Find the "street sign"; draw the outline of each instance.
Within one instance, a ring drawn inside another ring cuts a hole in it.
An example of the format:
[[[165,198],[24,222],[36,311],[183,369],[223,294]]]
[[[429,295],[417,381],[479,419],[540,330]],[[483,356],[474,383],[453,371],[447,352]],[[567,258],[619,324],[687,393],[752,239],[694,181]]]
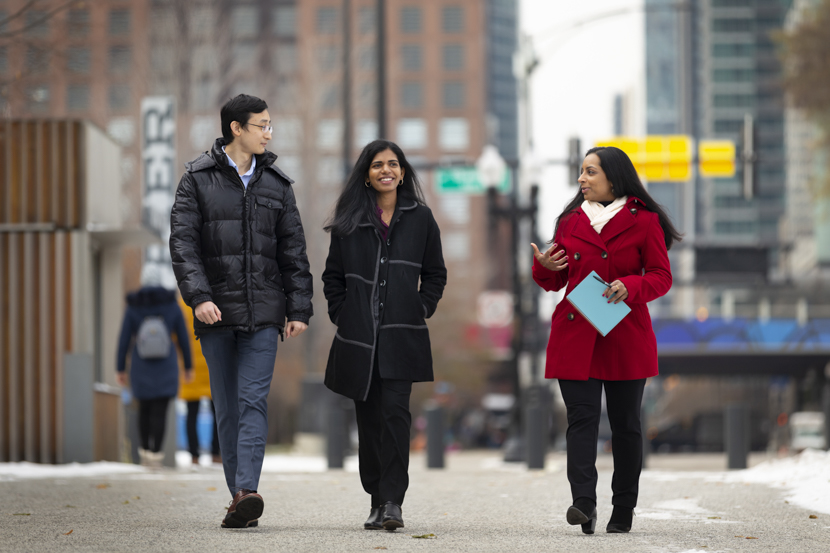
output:
[[[736,148],[734,142],[727,140],[701,140],[699,144],[698,154],[700,165],[700,176],[708,178],[728,178],[735,176],[735,156]]]
[[[504,327],[510,325],[513,319],[514,305],[513,294],[508,291],[491,290],[483,292],[478,297],[478,305],[477,316],[479,324],[483,327],[490,328]]]
[[[438,193],[460,193],[472,195],[486,193],[486,188],[479,178],[478,173],[475,167],[461,166],[463,167],[453,167],[437,168],[434,173],[435,179],[435,188]],[[510,189],[510,171],[505,171],[503,179],[496,188],[499,193],[507,193]]]

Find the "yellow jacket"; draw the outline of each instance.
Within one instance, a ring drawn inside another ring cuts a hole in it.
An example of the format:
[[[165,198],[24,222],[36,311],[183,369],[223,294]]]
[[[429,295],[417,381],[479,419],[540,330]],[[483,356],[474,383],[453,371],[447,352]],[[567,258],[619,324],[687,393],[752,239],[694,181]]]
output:
[[[211,398],[209,375],[207,364],[202,352],[200,343],[196,340],[193,331],[193,312],[184,302],[179,295],[178,301],[179,305],[182,310],[189,333],[188,334],[190,341],[194,376],[192,382],[188,383],[184,381],[183,374],[180,378],[179,396],[182,400],[189,401],[196,401],[205,396]]]

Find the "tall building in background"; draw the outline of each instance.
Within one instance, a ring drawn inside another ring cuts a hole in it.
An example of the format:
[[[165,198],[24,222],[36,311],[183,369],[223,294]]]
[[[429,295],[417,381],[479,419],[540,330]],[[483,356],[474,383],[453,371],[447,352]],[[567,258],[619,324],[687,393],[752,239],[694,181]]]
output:
[[[734,179],[708,179],[698,176],[686,183],[648,183],[653,194],[670,212],[687,237],[672,257],[679,287],[661,305],[677,316],[691,316],[702,306],[713,313],[721,311],[729,315],[770,313],[774,316],[794,316],[796,300],[780,286],[794,277],[784,260],[793,245],[794,235],[781,231],[792,187],[787,186],[787,161],[785,147],[785,102],[781,83],[782,71],[773,35],[782,29],[792,2],[776,0],[704,0],[679,4],[666,0],[646,0],[647,133],[651,134],[687,134],[697,141],[708,139],[731,139],[741,148],[745,116],[753,117],[755,129],[756,176],[752,198],[744,198],[740,165]]]

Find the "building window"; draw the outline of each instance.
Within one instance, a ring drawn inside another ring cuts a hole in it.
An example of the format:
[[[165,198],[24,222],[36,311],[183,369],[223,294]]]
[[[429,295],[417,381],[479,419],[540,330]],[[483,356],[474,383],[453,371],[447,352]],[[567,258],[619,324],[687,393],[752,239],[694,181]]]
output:
[[[443,83],[443,106],[446,108],[460,108],[464,107],[465,95],[465,83],[457,81]]]
[[[376,120],[358,120],[355,127],[355,145],[359,148],[378,138],[378,126]]]
[[[466,150],[469,146],[469,122],[463,118],[442,118],[439,123],[439,144],[442,150],[449,151]]]
[[[397,129],[397,141],[401,148],[424,149],[427,145],[428,136],[426,120],[421,118],[405,118],[398,121]]]
[[[252,54],[256,52],[256,43],[252,42],[239,42],[232,45],[231,50],[231,62],[234,70],[244,72],[247,70],[251,69],[253,59]]]
[[[743,120],[714,120],[714,132],[719,133],[738,133],[742,131],[743,127]]]
[[[422,107],[423,99],[423,88],[421,83],[417,82],[401,82],[401,104],[403,108],[416,109]]]
[[[69,85],[67,88],[67,98],[66,102],[68,111],[84,111],[88,110],[89,104],[89,87],[86,85]]]
[[[464,31],[464,14],[463,7],[459,6],[449,6],[443,8],[442,15],[442,28],[445,33],[456,33]]]
[[[272,29],[275,36],[282,38],[292,38],[296,36],[296,6],[279,6],[273,9],[273,13]]]
[[[189,25],[189,31],[193,37],[209,38],[213,36],[215,31],[217,14],[215,8],[208,6],[194,6],[190,12]]]
[[[7,29],[6,25],[7,17],[7,12],[4,10],[0,9],[0,33],[5,33]]]
[[[234,38],[255,38],[258,34],[258,8],[253,6],[238,6],[233,9],[231,17],[231,26]]]
[[[280,43],[272,53],[272,58],[275,71],[281,75],[287,75],[295,73],[297,69],[297,48],[295,44]]]
[[[321,72],[331,72],[336,70],[342,63],[341,50],[339,46],[330,45],[326,45],[321,47],[317,50],[318,62],[318,67]]]
[[[70,10],[67,17],[68,33],[70,37],[83,37],[87,36],[89,32],[90,18],[88,10]]]
[[[303,139],[303,131],[302,120],[295,118],[286,118],[278,120],[275,124],[273,136],[276,147],[280,150],[296,150],[301,147]],[[285,170],[281,162],[280,166]]]
[[[284,111],[288,110],[295,109],[298,104],[298,96],[299,96],[297,83],[292,79],[290,80],[286,80],[278,85],[277,90],[277,108]]]
[[[369,34],[375,32],[378,23],[377,20],[377,10],[373,7],[360,7],[358,14],[358,29],[361,34]]]
[[[216,85],[215,81],[207,77],[205,77],[195,82],[194,82],[191,90],[192,98],[192,107],[194,110],[201,111],[213,110],[215,108],[216,90]]]
[[[712,20],[712,30],[716,32],[752,32],[753,28],[753,21],[750,19],[724,18],[717,18]]]
[[[754,44],[748,43],[721,43],[712,45],[713,57],[746,57],[753,56],[755,52]]]
[[[445,70],[460,70],[464,68],[464,49],[463,45],[457,44],[445,44],[443,50],[443,66]]]
[[[422,29],[422,10],[418,7],[405,7],[401,9],[400,14],[401,31],[404,33],[420,33]]]
[[[123,36],[129,34],[130,30],[130,11],[128,10],[119,9],[110,11],[109,18],[109,32],[110,36]]]
[[[30,73],[41,74],[47,73],[49,70],[49,51],[47,50],[32,46],[29,46],[26,52],[26,68]]]
[[[131,51],[129,46],[114,46],[109,48],[109,71],[113,74],[121,74],[129,72],[131,68]]]
[[[117,111],[122,111],[128,109],[130,102],[130,86],[125,84],[120,84],[116,85],[110,85],[108,97],[110,110]]]
[[[317,146],[322,149],[335,149],[342,144],[343,134],[343,121],[340,119],[324,119],[318,122]]]
[[[743,94],[715,94],[713,100],[714,107],[719,108],[734,108],[732,107],[747,108],[755,106],[755,98],[753,95]]]
[[[340,106],[341,90],[339,83],[332,83],[323,86],[320,98],[320,108],[328,111],[336,109]]]
[[[402,46],[401,47],[401,54],[403,69],[407,71],[420,71],[422,68],[423,58],[421,45],[407,44]]]
[[[8,70],[8,64],[7,51],[6,47],[0,47],[0,74],[6,73]]]
[[[377,107],[376,97],[377,99],[377,84],[373,81],[365,82],[365,81],[359,84],[359,91],[357,101],[359,107],[365,109],[372,109]]]
[[[71,47],[67,49],[67,70],[72,73],[85,74],[90,71],[91,57],[89,48],[85,47]]]
[[[712,7],[751,7],[755,0],[711,0],[712,4],[711,3]]]
[[[322,7],[317,10],[316,28],[319,34],[327,35],[336,34],[339,32],[339,9],[335,7]]]
[[[358,47],[358,61],[360,69],[366,70],[368,71],[375,70],[377,66],[376,49],[375,45],[366,45]]]
[[[151,49],[150,56],[151,67],[155,73],[163,75],[169,75],[173,73],[174,69],[175,61],[174,57],[170,55],[169,48],[155,44]]]
[[[25,33],[27,36],[38,37],[43,37],[49,34],[49,21],[50,15],[46,12],[38,10],[33,10],[26,12],[25,23]]]
[[[751,82],[755,80],[756,74],[753,69],[747,69],[715,69],[713,72],[713,78],[714,82],[722,83],[729,82]]]
[[[34,113],[39,113],[47,111],[49,107],[50,95],[49,85],[37,85],[26,88],[26,95],[27,111]]]
[[[212,74],[217,70],[218,52],[218,48],[212,44],[201,44],[192,48],[191,53],[191,70],[193,75],[198,78],[202,78],[206,75]]]

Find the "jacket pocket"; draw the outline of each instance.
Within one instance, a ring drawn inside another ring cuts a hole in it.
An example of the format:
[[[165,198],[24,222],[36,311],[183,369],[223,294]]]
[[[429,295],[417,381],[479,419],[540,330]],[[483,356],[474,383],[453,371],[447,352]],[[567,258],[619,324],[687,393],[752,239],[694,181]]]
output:
[[[254,229],[258,232],[267,236],[272,237],[276,237],[276,224],[279,214],[283,208],[283,204],[278,201],[264,197],[256,196],[254,204]]]

